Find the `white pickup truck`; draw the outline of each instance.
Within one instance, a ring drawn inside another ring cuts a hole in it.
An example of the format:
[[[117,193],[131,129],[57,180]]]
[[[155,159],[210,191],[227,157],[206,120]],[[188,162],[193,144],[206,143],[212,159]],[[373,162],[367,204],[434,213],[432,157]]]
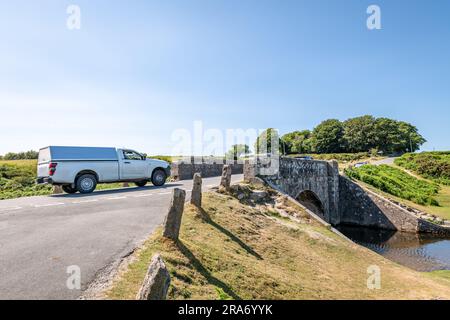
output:
[[[161,186],[165,184],[166,180],[170,175],[170,164],[164,161],[153,159],[149,159],[144,155],[132,150],[116,148],[72,147],[52,146],[40,149],[37,170],[37,184],[45,184],[60,185],[65,192],[70,193],[90,193],[94,191],[98,183],[129,182],[134,182],[137,186],[142,187],[150,181],[156,186]]]

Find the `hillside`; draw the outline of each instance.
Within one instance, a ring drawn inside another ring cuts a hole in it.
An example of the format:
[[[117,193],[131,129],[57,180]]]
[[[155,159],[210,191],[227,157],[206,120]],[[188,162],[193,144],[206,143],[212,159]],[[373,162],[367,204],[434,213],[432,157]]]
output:
[[[181,241],[177,244],[161,238],[159,230],[135,253],[130,264],[122,269],[119,276],[102,298],[115,299],[134,299],[145,274],[150,259],[157,251],[161,254],[171,274],[172,282],[169,292],[169,299],[360,299],[450,299],[450,281],[444,278],[448,273],[430,275],[419,273],[398,265],[376,254],[341,237],[309,217],[302,208],[273,193],[259,205],[249,200],[248,195],[240,201],[234,196],[211,192],[204,195],[203,211],[188,205],[185,209],[180,237]],[[368,267],[377,264],[381,269],[382,284],[380,290],[367,289]],[[294,221],[284,216],[296,216]]]
[[[435,198],[440,189],[438,185],[415,177],[400,169],[387,165],[381,165],[377,166],[373,165],[365,165],[358,168],[353,167],[345,170],[345,173],[350,177],[366,183],[380,190],[403,199],[412,201],[417,204],[439,206],[439,202]]]
[[[450,152],[421,152],[423,153],[411,154],[411,153],[403,155],[403,156],[395,160],[395,164],[413,172],[425,178],[430,179],[442,184],[450,186]]]

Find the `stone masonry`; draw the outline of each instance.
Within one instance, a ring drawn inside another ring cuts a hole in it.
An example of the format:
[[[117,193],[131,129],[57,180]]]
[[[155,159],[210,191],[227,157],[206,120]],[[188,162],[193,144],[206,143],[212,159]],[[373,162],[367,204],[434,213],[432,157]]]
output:
[[[171,174],[175,180],[188,180],[193,179],[194,173],[200,173],[203,178],[212,177],[216,177],[221,176],[223,167],[226,164],[230,166],[232,170],[232,174],[242,174],[244,165],[241,163],[236,162],[226,163],[222,160],[217,160],[211,161],[207,159],[197,159],[193,158],[190,162],[174,162],[171,166]]]
[[[231,184],[231,180],[232,170],[230,166],[229,165],[225,165],[223,168],[222,173],[220,185],[220,189],[224,190],[229,191]]]
[[[322,204],[324,216],[324,220],[333,224],[339,224],[339,174],[336,162],[318,161],[302,160],[284,157],[275,161],[269,158],[261,160],[247,161],[244,166],[244,180],[249,181],[253,180],[257,177],[261,178],[268,183],[283,192],[296,199],[305,191],[311,191],[319,199]]]
[[[290,158],[282,158],[277,161],[275,167],[270,159],[261,160],[246,161],[244,168],[244,179],[248,182],[253,182],[259,178],[284,193],[300,201],[305,194],[314,195],[320,202],[323,213],[322,219],[333,225],[343,224],[363,226],[391,230],[399,230],[409,232],[424,232],[450,236],[450,228],[435,224],[420,218],[398,205],[389,200],[363,188],[358,184],[347,178],[339,175],[337,162],[333,161],[329,162],[325,161],[305,160]],[[268,171],[268,167],[272,167],[272,172]]]
[[[191,204],[199,208],[201,207],[202,201],[202,178],[200,173],[196,173],[194,174],[193,183],[193,187],[191,197]]]
[[[143,283],[136,297],[137,300],[165,300],[167,295],[168,289],[171,281],[169,272],[166,267],[160,255],[156,254],[152,259],[147,271],[147,273]]]
[[[173,189],[172,197],[168,213],[165,219],[163,227],[163,236],[167,238],[171,239],[175,241],[178,240],[179,233],[181,225],[182,216],[184,208],[186,193],[184,190],[177,188]]]

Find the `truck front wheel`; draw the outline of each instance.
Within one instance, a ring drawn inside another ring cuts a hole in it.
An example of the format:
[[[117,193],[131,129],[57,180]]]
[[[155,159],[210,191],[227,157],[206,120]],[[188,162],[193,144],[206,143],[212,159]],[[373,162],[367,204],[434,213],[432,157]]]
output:
[[[153,185],[157,186],[161,186],[165,184],[167,177],[166,173],[162,170],[158,169],[159,170],[155,170],[152,175],[152,181]]]
[[[94,175],[90,174],[83,174],[77,179],[76,186],[78,191],[83,194],[91,193],[95,190],[97,183],[96,177]]]
[[[77,189],[72,187],[71,185],[63,185],[62,187],[63,191],[69,194],[73,194],[77,192]]]

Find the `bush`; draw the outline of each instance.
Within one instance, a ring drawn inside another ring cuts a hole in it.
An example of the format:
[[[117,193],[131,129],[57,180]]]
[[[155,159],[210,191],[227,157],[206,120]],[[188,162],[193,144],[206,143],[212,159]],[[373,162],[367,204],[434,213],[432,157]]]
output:
[[[367,152],[362,152],[360,153],[342,153],[320,154],[308,154],[294,155],[290,155],[291,157],[304,156],[310,156],[317,160],[336,160],[340,162],[348,162],[361,160],[366,159],[370,156]]]
[[[6,154],[0,158],[0,160],[31,160],[38,159],[39,152],[31,150],[26,152],[13,153],[11,152]]]
[[[395,162],[396,164],[421,176],[425,178],[430,179],[442,184],[450,185],[450,152],[422,152],[424,153],[414,154],[410,153],[406,154],[399,158]]]
[[[428,205],[439,206],[438,201],[432,197],[439,192],[439,185],[415,178],[402,170],[385,165],[378,166],[370,165],[366,165],[358,168],[350,168],[345,170],[345,173],[350,177],[366,183],[382,191],[398,197],[404,199],[423,205]]]
[[[0,164],[0,200],[20,197],[29,196],[50,194],[51,190],[51,187],[46,185],[35,185],[36,173],[36,161],[17,161],[17,164],[7,163]]]

